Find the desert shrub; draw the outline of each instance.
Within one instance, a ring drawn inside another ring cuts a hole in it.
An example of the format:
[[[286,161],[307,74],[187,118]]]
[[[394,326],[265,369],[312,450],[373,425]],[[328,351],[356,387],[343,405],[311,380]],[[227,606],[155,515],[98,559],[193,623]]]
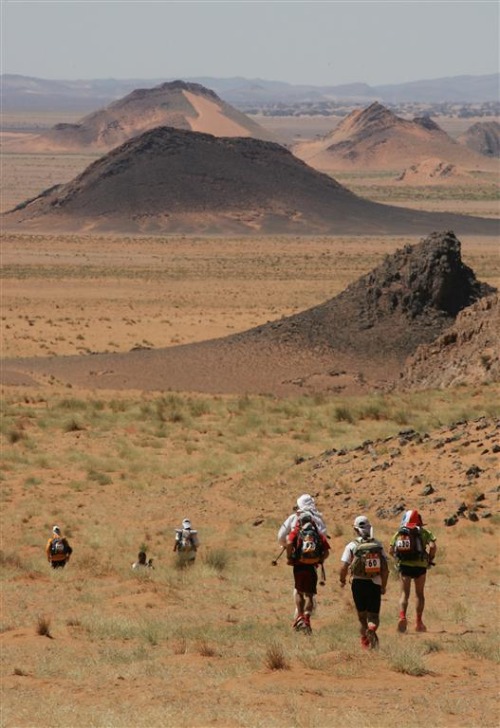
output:
[[[407,641],[400,640],[389,645],[387,649],[390,668],[395,671],[404,674],[417,677],[429,674],[423,662],[422,656],[422,652],[420,647]]]
[[[204,559],[205,564],[217,571],[220,572],[224,571],[227,568],[229,560],[228,554],[225,549],[212,549],[205,554]]]
[[[22,430],[15,428],[12,429],[7,432],[7,439],[10,444],[15,444],[21,441],[25,436],[24,432]]]
[[[100,485],[108,485],[112,483],[112,480],[110,476],[104,473],[97,471],[93,469],[89,469],[87,475],[88,480],[96,482]]]
[[[336,420],[346,422],[353,424],[355,420],[354,416],[351,410],[346,406],[338,406],[335,408],[334,415]]]
[[[206,657],[212,657],[217,655],[217,650],[211,645],[206,641],[202,640],[200,643],[198,649],[200,655]]]
[[[85,428],[76,418],[72,418],[72,419],[66,422],[63,428],[64,432],[72,432],[81,431],[85,429]]]
[[[290,665],[286,657],[282,646],[274,640],[267,648],[265,655],[265,665],[272,670],[286,670],[290,669]]]
[[[50,625],[51,621],[49,617],[43,615],[39,615],[37,619],[36,633],[41,636],[46,636],[52,638],[50,631]]]
[[[65,398],[60,401],[58,407],[64,410],[76,411],[87,410],[88,404],[86,401],[75,398]]]
[[[489,660],[496,663],[500,663],[500,645],[498,640],[491,637],[480,638],[475,635],[463,635],[459,640],[457,644],[458,650],[467,654],[475,658],[481,658]]]
[[[426,654],[438,652],[442,650],[442,645],[436,640],[427,640],[422,644],[424,644],[425,652]]]

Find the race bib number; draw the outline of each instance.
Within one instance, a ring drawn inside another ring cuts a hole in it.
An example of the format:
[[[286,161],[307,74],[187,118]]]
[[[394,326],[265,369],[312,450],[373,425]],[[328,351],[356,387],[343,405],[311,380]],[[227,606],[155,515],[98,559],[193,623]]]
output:
[[[371,554],[367,554],[365,561],[365,573],[371,576],[375,575],[380,574],[381,568],[381,562],[380,555],[376,553]]]
[[[396,542],[396,550],[399,552],[410,552],[411,550],[411,539],[408,537],[400,537]]]

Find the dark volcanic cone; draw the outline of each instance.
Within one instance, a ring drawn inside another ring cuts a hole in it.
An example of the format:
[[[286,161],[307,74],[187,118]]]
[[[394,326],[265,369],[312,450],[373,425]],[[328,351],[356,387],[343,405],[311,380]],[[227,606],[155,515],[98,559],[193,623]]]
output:
[[[34,384],[40,376],[49,375],[64,383],[90,388],[119,389],[181,390],[211,392],[290,394],[300,392],[329,391],[355,393],[393,385],[398,379],[405,360],[421,344],[433,341],[453,322],[458,312],[491,291],[490,287],[477,281],[472,270],[463,264],[460,253],[460,243],[453,233],[435,233],[416,246],[409,246],[391,255],[378,267],[348,287],[343,293],[321,305],[287,318],[260,326],[245,332],[220,339],[165,349],[87,356],[5,361],[1,369],[3,384]]]
[[[239,234],[243,233],[416,234],[425,234],[434,229],[454,229],[460,233],[498,234],[499,221],[444,213],[427,213],[373,203],[359,198],[331,178],[312,169],[278,144],[249,138],[227,138],[160,127],[128,141],[91,165],[71,182],[47,191],[34,200],[23,203],[3,217],[4,226],[21,224],[29,230],[163,234],[174,233]]]

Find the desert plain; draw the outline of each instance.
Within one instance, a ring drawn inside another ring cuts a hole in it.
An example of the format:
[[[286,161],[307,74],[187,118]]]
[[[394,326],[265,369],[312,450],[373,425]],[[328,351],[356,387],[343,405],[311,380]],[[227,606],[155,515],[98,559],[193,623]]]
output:
[[[232,393],[217,387],[217,371],[207,373],[214,384],[205,391],[151,389],[141,368],[126,389],[84,388],[67,380],[63,363],[55,376],[36,369],[2,380],[2,727],[161,726],[315,728],[401,725],[468,726],[498,726],[499,488],[500,410],[498,381],[467,382],[434,390],[352,390],[291,387],[287,394],[272,392],[263,372],[260,388],[241,381]],[[419,242],[410,236],[135,236],[34,233],[5,230],[2,246],[2,360],[22,359],[72,357],[157,349],[216,339],[300,312],[334,297],[400,247]],[[382,604],[379,651],[361,651],[350,591],[339,587],[337,573],[343,546],[352,538],[352,519],[362,512],[370,517],[378,537],[387,545],[398,524],[402,508],[419,508],[438,543],[436,563],[427,577],[426,634],[415,634],[413,593],[408,634],[396,633],[399,591],[394,571]],[[301,493],[313,493],[329,527],[331,551],[310,637],[292,632],[292,573],[282,558],[275,567],[277,530]],[[492,184],[395,186],[392,170],[377,175],[341,174],[337,179],[364,197],[408,207],[498,218],[498,195]],[[2,212],[59,181],[67,181],[89,164],[89,155],[2,153]],[[460,235],[463,259],[481,282],[500,286],[500,260],[497,237]],[[178,569],[172,552],[174,529],[186,515],[199,531],[201,546],[193,568]],[[44,556],[45,543],[55,522],[65,531],[75,551],[66,569],[51,570]],[[155,569],[139,575],[130,566],[142,548],[154,559]],[[444,521],[459,512],[455,526]]]

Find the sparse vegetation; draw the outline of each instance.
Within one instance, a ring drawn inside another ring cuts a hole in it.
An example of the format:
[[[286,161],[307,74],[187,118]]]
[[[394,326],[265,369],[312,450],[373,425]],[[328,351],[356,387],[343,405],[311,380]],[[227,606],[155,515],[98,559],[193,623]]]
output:
[[[50,630],[51,619],[44,615],[38,615],[37,622],[36,631],[38,635],[47,637],[52,638]]]
[[[285,655],[284,649],[280,643],[276,642],[272,642],[267,648],[265,656],[265,665],[271,670],[290,670],[290,665]]]

